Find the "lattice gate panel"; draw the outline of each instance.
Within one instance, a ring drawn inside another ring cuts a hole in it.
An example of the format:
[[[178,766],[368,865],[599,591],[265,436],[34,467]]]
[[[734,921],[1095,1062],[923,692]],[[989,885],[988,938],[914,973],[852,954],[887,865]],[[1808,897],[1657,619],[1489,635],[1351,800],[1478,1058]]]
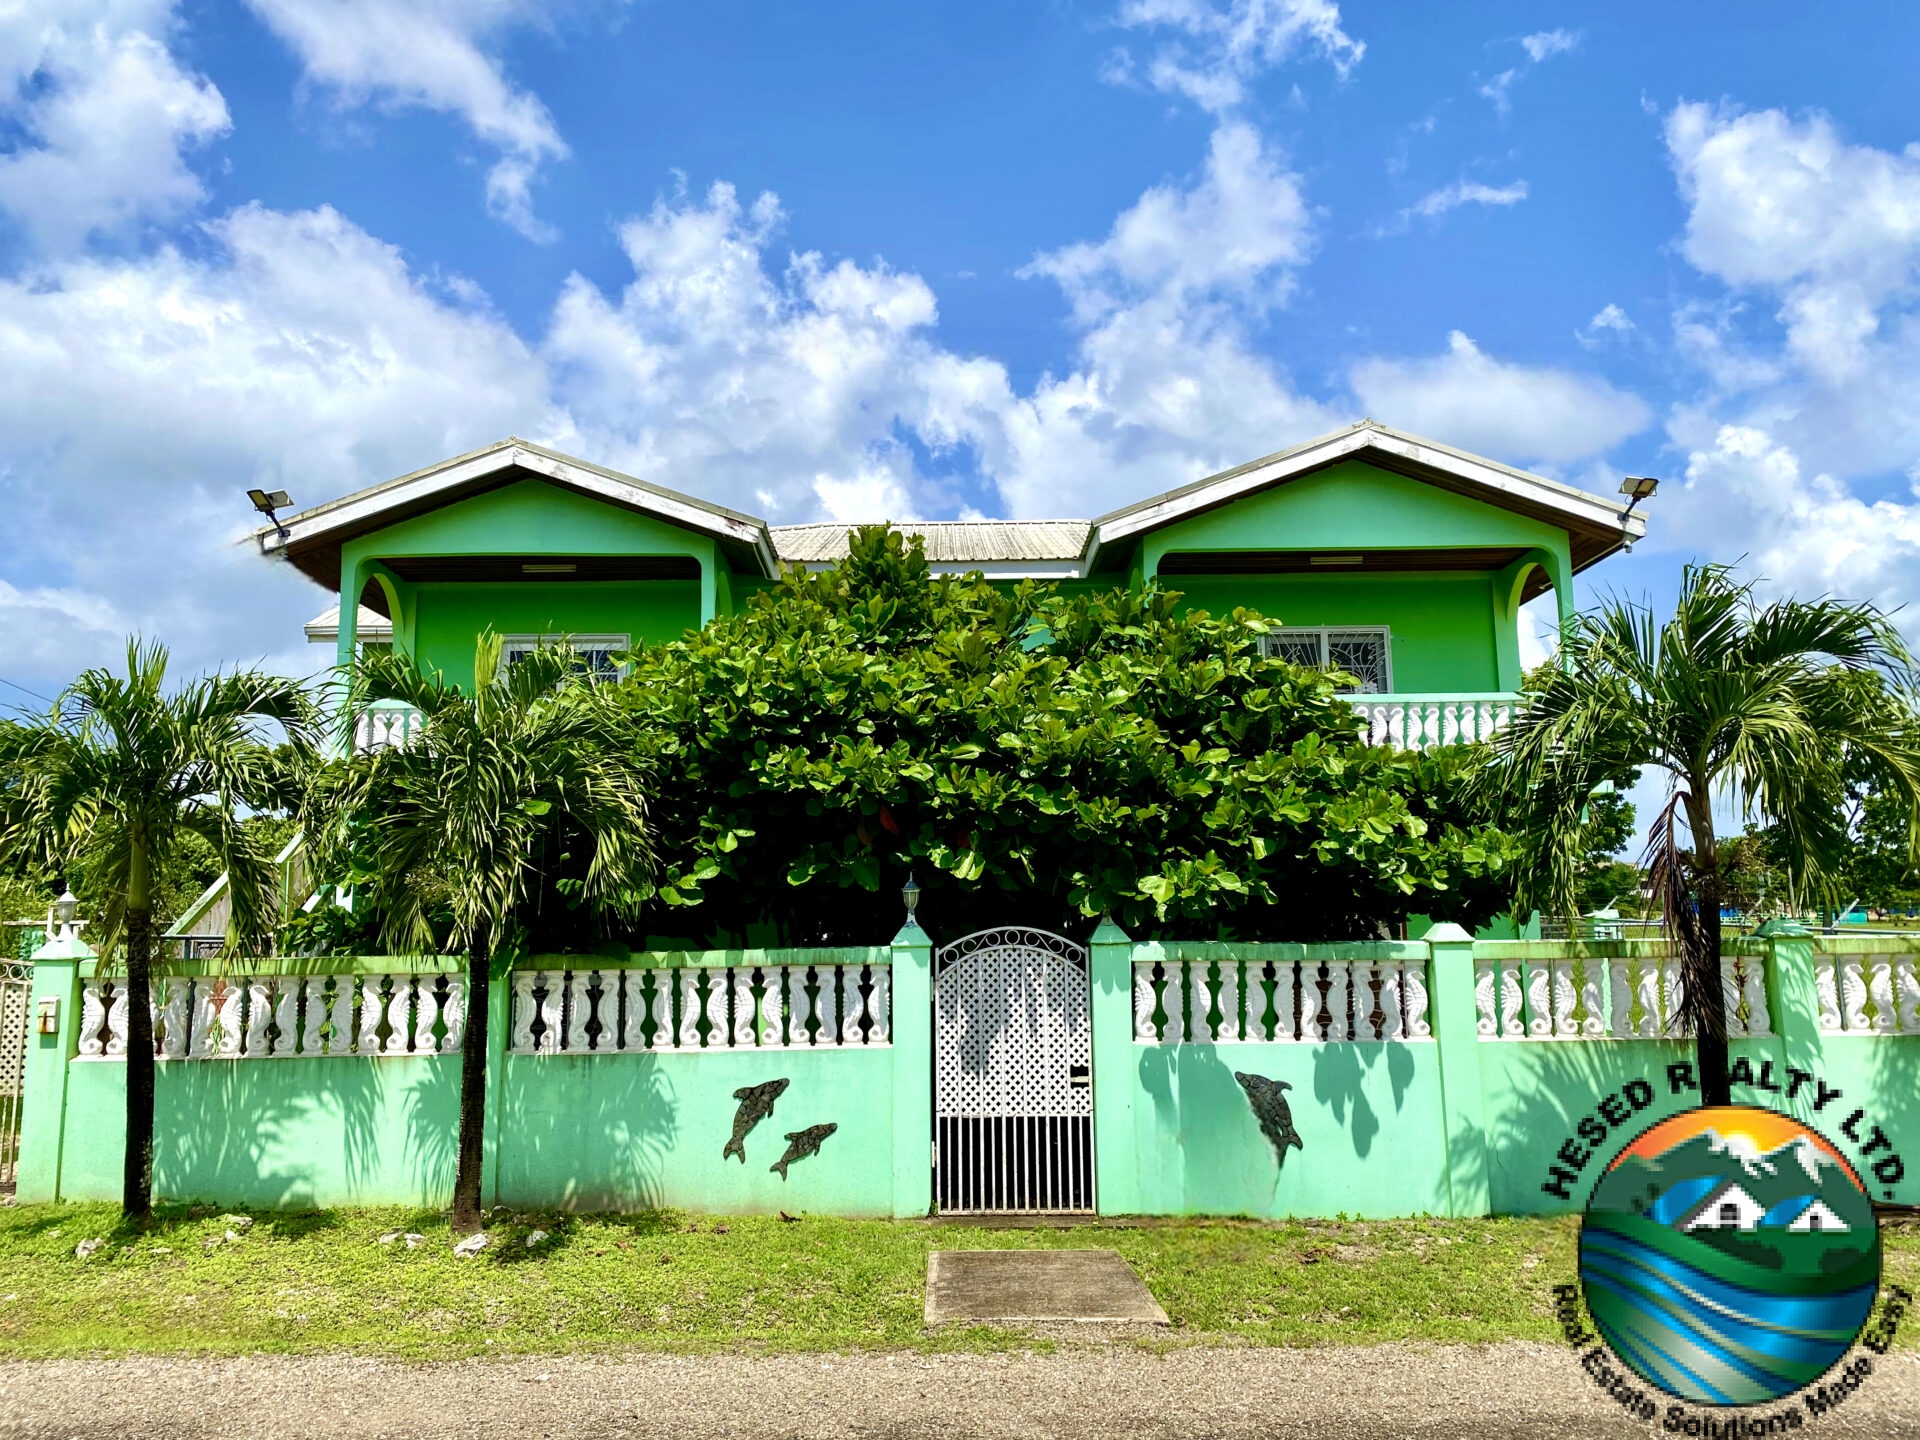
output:
[[[12,1193],[16,1185],[26,1052],[28,1043],[31,979],[31,966],[0,961],[0,1193]]]
[[[1090,1003],[1086,951],[1062,937],[1044,931],[1003,929],[977,933],[942,949],[935,956],[935,1196],[941,1213],[1091,1212],[1094,1206],[1092,1135]]]

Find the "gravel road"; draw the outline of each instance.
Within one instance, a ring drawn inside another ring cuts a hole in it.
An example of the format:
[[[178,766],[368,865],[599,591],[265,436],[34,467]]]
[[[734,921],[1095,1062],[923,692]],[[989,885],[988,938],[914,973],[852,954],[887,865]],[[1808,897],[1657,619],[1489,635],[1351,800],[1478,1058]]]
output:
[[[1606,1436],[1658,1434],[1594,1391],[1565,1349],[1536,1345],[1301,1350],[1184,1348],[1157,1354],[1127,1345],[1089,1344],[1080,1339],[1051,1354],[552,1358],[413,1364],[339,1357],[0,1363],[0,1435],[28,1437],[337,1437],[436,1440],[440,1437],[675,1437],[1007,1437],[1078,1440],[1082,1437],[1191,1437]],[[1920,1438],[1920,1356],[1887,1359],[1846,1403],[1799,1434]]]

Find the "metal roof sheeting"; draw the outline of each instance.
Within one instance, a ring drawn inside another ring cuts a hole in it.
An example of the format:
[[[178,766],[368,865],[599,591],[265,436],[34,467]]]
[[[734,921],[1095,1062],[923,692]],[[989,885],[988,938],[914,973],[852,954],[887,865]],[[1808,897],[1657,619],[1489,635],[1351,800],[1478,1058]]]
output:
[[[983,564],[1078,560],[1084,552],[1092,524],[1083,520],[1048,520],[1026,521],[982,520],[970,521],[894,522],[894,527],[906,535],[922,537],[927,561],[937,564],[978,563]],[[846,524],[801,524],[769,528],[776,554],[783,562],[807,564],[832,563],[848,556],[851,526]]]

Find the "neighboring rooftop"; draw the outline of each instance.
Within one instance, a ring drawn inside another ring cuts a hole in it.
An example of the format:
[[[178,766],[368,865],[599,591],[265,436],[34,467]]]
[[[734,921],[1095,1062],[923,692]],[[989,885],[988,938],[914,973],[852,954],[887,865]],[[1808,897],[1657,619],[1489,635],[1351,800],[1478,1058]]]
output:
[[[896,521],[894,527],[906,535],[921,537],[926,557],[932,564],[1017,564],[1025,562],[1078,562],[1085,552],[1091,526],[1086,520],[978,521]],[[841,522],[770,527],[775,552],[783,562],[810,565],[829,565],[848,556],[851,526]]]

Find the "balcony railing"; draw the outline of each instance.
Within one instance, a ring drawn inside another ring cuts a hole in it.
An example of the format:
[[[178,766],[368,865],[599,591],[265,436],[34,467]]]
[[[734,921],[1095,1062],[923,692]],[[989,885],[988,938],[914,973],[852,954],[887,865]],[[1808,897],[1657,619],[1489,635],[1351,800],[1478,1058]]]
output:
[[[359,717],[355,725],[354,746],[356,753],[366,753],[405,744],[423,722],[419,710],[400,701],[373,701]]]
[[[1346,697],[1360,718],[1367,743],[1406,749],[1421,749],[1486,740],[1509,724],[1520,704],[1520,696],[1510,692],[1480,692],[1476,693],[1391,694],[1355,695]]]

